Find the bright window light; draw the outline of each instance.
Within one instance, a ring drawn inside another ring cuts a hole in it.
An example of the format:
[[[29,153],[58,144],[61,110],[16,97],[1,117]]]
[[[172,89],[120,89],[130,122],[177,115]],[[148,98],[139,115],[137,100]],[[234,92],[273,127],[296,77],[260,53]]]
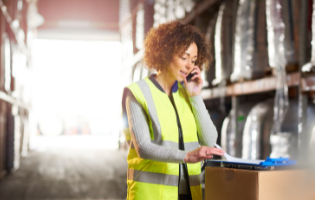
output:
[[[87,134],[102,135],[111,134],[117,130],[121,114],[121,100],[122,90],[120,82],[121,70],[121,42],[92,41],[78,41],[56,40],[50,40],[36,39],[32,47],[33,63],[33,89],[32,104],[34,113],[40,126],[40,122],[43,126],[41,131],[48,135],[70,134]],[[41,120],[50,119],[42,123]]]

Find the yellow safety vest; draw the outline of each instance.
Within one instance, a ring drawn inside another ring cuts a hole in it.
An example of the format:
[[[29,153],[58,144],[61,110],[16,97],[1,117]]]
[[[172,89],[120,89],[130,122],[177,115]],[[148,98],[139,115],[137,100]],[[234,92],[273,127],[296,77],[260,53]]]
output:
[[[178,200],[179,169],[179,164],[175,163],[168,163],[145,159],[139,157],[135,149],[131,139],[129,127],[124,127],[124,133],[130,146],[127,160],[128,164],[127,181],[128,188],[127,195],[127,200]],[[176,113],[172,104],[167,94],[159,90],[148,77],[126,87],[125,92],[129,89],[133,94],[136,99],[142,106],[146,112],[150,130],[150,134],[152,143],[165,147],[175,149],[179,149],[179,137]],[[195,120],[187,94],[182,85],[179,82],[177,91],[172,93],[179,118],[182,130],[185,151],[190,151],[199,147]],[[201,166],[200,162],[195,164],[187,164],[191,194],[193,200],[202,200],[202,189],[200,180]]]

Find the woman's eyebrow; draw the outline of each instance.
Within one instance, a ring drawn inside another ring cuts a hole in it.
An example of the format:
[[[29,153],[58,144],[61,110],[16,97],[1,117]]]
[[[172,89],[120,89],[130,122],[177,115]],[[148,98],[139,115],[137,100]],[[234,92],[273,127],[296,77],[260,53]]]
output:
[[[190,54],[186,52],[184,53],[187,54],[189,57],[190,55]],[[195,55],[194,58],[198,56],[196,55]]]

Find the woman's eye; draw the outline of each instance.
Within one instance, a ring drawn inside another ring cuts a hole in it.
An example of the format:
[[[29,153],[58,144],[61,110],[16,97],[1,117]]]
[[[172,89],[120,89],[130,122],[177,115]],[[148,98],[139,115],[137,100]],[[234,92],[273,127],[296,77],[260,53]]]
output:
[[[186,60],[186,58],[182,57],[181,58],[182,60]]]
[[[195,64],[196,62],[197,61],[193,61],[191,62]]]

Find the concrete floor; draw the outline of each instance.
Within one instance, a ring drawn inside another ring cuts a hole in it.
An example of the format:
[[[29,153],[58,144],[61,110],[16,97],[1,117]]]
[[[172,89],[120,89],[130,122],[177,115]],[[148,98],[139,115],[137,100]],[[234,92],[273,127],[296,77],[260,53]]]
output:
[[[29,153],[29,155],[21,160],[21,166],[16,172],[6,176],[0,182],[0,200],[77,200],[86,199],[90,200],[126,199],[126,176],[127,166],[126,159],[127,153],[123,151],[113,150],[47,150],[42,152],[34,151]]]

